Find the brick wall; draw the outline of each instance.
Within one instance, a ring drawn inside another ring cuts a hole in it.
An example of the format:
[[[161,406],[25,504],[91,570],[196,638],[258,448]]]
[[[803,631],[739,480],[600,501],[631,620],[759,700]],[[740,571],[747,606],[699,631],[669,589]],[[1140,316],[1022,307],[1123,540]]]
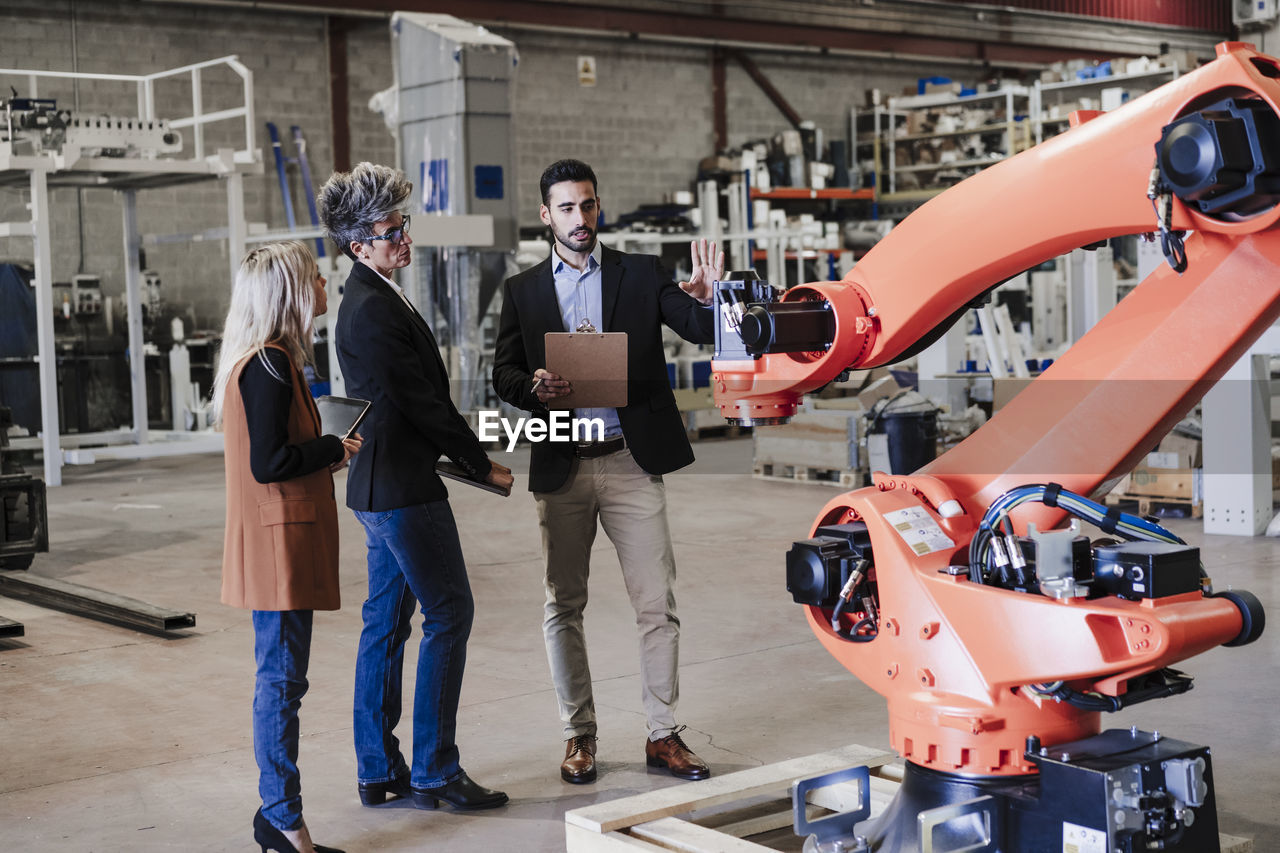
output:
[[[516,168],[521,224],[537,225],[537,177],[550,161],[569,156],[584,159],[596,168],[607,215],[613,217],[692,185],[699,160],[712,152],[711,60],[709,48],[517,30],[499,32],[517,43],[520,59],[516,85]],[[246,218],[283,230],[285,217],[264,122],[275,121],[293,154],[289,127],[297,123],[306,135],[313,178],[319,185],[332,169],[325,19],[319,16],[226,7],[192,7],[107,0],[92,3],[63,0],[9,0],[0,9],[0,67],[143,74],[234,53],[254,73],[257,131],[265,172],[245,180]],[[945,67],[934,69],[827,57],[758,53],[752,57],[794,107],[836,138],[842,138],[850,104],[863,102],[865,89],[879,86],[892,93],[924,73],[949,73]],[[118,298],[124,293],[120,202],[112,191],[60,189],[52,192],[54,277],[64,281],[82,269],[103,275],[104,294]],[[393,135],[366,106],[370,96],[392,84],[388,25],[382,20],[356,20],[347,30],[351,159],[393,163],[395,147]],[[222,321],[230,288],[225,242],[206,241],[155,246],[147,251],[147,264],[161,273],[168,303],[185,311],[189,328],[218,328]],[[139,193],[139,226],[143,233],[193,232],[226,225],[226,193],[219,181]],[[787,127],[786,121],[740,68],[728,64],[729,144],[770,136]],[[136,113],[132,87],[82,83],[78,96],[83,112]],[[239,91],[235,78],[209,76],[204,91],[206,111],[229,105]],[[174,84],[158,89],[161,116],[182,114],[190,100],[185,87]],[[27,192],[1,189],[0,221],[26,220]],[[28,239],[0,239],[0,259],[32,257]],[[578,85],[577,56],[596,57],[597,86]],[[291,169],[295,214],[304,224],[308,217],[297,172]],[[41,93],[72,107],[75,93],[66,86],[41,88]],[[25,95],[26,79],[2,79],[0,85],[14,84]]]
[[[589,162],[596,173],[606,218],[615,217],[645,203],[661,202],[666,193],[691,187],[699,160],[712,152],[713,136],[710,90],[710,57],[706,49],[516,31],[501,33],[515,42],[519,51],[516,121],[516,166],[519,184],[519,221],[524,225],[538,225],[538,180],[544,168],[557,159],[572,157]],[[595,87],[580,86],[576,66],[580,55],[595,56],[597,79]]]
[[[393,164],[395,159],[395,139],[393,131],[387,128],[380,116],[370,111],[368,107],[369,99],[376,93],[393,85],[393,73],[389,29],[386,21],[361,21],[348,32],[349,120],[352,164],[363,161]]]

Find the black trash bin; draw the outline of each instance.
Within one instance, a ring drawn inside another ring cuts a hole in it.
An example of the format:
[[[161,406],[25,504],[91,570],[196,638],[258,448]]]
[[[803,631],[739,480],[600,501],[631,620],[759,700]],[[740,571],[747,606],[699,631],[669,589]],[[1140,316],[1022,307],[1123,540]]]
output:
[[[886,434],[891,474],[909,474],[935,459],[938,435],[937,408],[929,399],[914,391],[905,391],[875,404],[869,414],[870,422],[867,434]]]

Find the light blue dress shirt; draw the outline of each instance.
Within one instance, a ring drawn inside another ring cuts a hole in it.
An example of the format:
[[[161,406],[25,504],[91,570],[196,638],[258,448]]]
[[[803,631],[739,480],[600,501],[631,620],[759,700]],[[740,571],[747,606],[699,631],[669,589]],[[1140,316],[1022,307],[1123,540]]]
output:
[[[606,331],[603,317],[602,294],[601,247],[597,240],[588,259],[585,270],[579,271],[560,258],[557,247],[553,244],[551,260],[555,291],[565,331],[575,332],[583,320],[587,320],[598,332]],[[581,418],[600,418],[604,424],[604,438],[608,439],[622,435],[622,430],[616,408],[581,408],[575,410],[575,416]]]

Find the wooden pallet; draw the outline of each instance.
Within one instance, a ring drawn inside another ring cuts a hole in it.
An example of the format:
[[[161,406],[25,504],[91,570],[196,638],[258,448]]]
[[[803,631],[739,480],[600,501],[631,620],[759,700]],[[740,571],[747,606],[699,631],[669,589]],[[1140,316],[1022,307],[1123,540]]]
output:
[[[798,779],[862,765],[871,768],[870,799],[872,816],[882,812],[896,793],[903,770],[894,755],[856,744],[831,751],[745,770],[694,783],[686,783],[570,811],[565,814],[567,853],[657,853],[676,850],[685,853],[768,853],[779,850],[799,850],[801,841],[789,831],[793,821],[789,788]],[[810,821],[830,813],[850,811],[860,803],[857,784],[845,783],[814,790],[808,795]],[[1221,835],[1221,853],[1254,853],[1253,840]]]
[[[816,484],[850,489],[862,486],[865,473],[860,469],[837,469],[808,466],[801,463],[794,464],[772,461],[774,462],[756,462],[753,466],[753,476],[759,479]]]
[[[1190,518],[1201,518],[1203,514],[1203,503],[1193,501],[1191,498],[1182,498],[1162,496],[1154,496],[1114,492],[1106,496],[1105,502],[1109,506],[1116,506],[1122,503],[1137,503],[1137,514],[1144,517],[1155,515],[1158,509],[1162,507],[1182,507],[1190,509]]]

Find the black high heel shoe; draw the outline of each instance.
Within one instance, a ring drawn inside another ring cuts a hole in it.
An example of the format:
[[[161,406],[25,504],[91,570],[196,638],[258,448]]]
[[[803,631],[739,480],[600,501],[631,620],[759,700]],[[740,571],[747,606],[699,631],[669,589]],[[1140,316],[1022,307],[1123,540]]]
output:
[[[259,808],[253,817],[254,838],[261,848],[262,853],[271,850],[277,853],[297,853],[297,850],[283,833],[268,821]],[[314,849],[319,853],[345,853],[342,850],[313,843]]]

